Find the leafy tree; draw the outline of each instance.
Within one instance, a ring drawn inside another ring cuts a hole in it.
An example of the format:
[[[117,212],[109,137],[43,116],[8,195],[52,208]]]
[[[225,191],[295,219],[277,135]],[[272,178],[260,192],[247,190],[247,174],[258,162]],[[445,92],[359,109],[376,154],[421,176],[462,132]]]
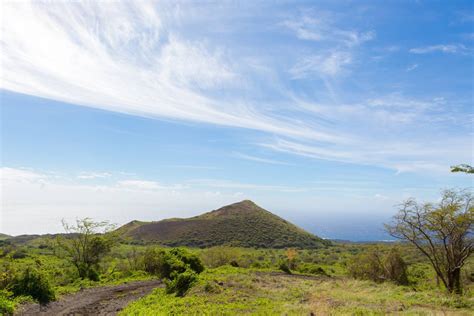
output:
[[[386,225],[386,229],[391,236],[410,242],[428,258],[436,273],[449,292],[462,293],[462,287],[460,278],[463,265],[474,250],[473,236],[474,210],[473,201],[471,193],[465,190],[444,190],[441,201],[437,204],[426,203],[422,205],[411,198],[402,204],[398,214],[394,216],[393,223]]]
[[[99,264],[103,257],[109,253],[114,243],[114,235],[110,232],[116,227],[106,222],[95,222],[88,217],[83,219],[77,219],[75,225],[71,225],[64,221],[62,222],[66,235],[57,237],[57,245],[66,255],[69,260],[76,268],[81,279],[88,278],[97,281],[99,277],[98,272]]]
[[[451,166],[451,172],[462,172],[470,174],[474,174],[474,167],[471,166],[466,164],[461,164],[459,165]]]

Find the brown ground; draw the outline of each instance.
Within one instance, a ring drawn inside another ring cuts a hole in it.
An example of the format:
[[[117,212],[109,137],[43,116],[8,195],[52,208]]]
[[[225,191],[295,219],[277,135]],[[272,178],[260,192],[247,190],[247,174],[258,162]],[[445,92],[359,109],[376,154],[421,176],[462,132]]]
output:
[[[74,294],[66,295],[59,300],[51,303],[46,306],[41,306],[38,304],[29,304],[24,306],[18,310],[17,315],[49,315],[47,316],[60,315],[115,315],[127,305],[132,302],[150,293],[153,289],[162,285],[161,281],[157,280],[150,280],[148,281],[140,281],[114,286],[109,286],[85,289]]]

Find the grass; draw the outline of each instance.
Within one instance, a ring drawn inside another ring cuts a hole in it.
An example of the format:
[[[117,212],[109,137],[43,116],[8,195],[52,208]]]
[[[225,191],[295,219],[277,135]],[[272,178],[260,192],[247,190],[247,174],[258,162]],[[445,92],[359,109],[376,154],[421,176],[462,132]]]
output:
[[[157,289],[150,295],[129,305],[120,315],[178,315],[182,314],[199,315],[233,315],[237,314],[270,315],[280,314],[289,315],[315,314],[368,315],[384,315],[390,313],[399,313],[417,315],[447,314],[470,315],[474,312],[474,302],[471,294],[461,297],[448,295],[440,290],[416,291],[411,288],[398,286],[390,283],[377,284],[369,281],[363,281],[342,277],[333,278],[295,275],[286,275],[266,270],[245,269],[225,266],[214,269],[209,269],[201,274],[199,283],[183,298],[165,294],[164,289]]]
[[[387,283],[376,283],[348,278],[347,264],[354,256],[377,248],[383,252],[389,251],[394,245],[382,244],[336,244],[329,248],[298,250],[295,258],[298,267],[310,266],[323,268],[330,276],[302,276],[297,269],[293,271],[294,275],[290,276],[277,271],[280,262],[288,257],[286,249],[261,249],[222,247],[204,249],[190,248],[189,250],[201,257],[207,268],[199,277],[198,283],[182,299],[164,293],[164,289],[157,289],[150,295],[132,304],[124,311],[125,315],[195,314],[204,315],[232,315],[236,313],[262,315],[285,314],[290,315],[311,314],[340,314],[381,315],[389,313],[398,313],[418,315],[430,315],[438,313],[467,315],[474,314],[473,288],[474,257],[467,263],[463,271],[467,294],[461,297],[451,296],[436,286],[434,271],[417,251],[407,245],[398,245],[409,266],[409,277],[412,281],[410,288]],[[151,278],[140,263],[145,246],[125,244],[118,244],[101,264],[101,279],[97,282],[78,279],[77,272],[68,261],[55,255],[55,251],[46,237],[17,245],[8,254],[0,258],[0,278],[9,271],[6,267],[11,266],[18,272],[28,267],[34,267],[46,274],[58,296],[75,292],[83,288],[117,284]],[[22,297],[11,299],[0,293],[0,305],[13,307],[27,298]],[[20,258],[12,258],[16,253],[25,254]],[[235,263],[240,267],[230,267],[229,263]]]

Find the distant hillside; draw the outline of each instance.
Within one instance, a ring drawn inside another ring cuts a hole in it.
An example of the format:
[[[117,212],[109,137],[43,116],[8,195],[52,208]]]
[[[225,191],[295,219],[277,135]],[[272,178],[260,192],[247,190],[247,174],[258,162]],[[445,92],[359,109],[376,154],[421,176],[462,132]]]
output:
[[[5,240],[10,238],[13,237],[2,233],[0,233],[0,240]]]
[[[145,222],[133,221],[119,228],[118,231],[122,236],[147,243],[156,243],[171,246],[207,247],[221,245],[266,248],[285,248],[289,247],[306,248],[318,248],[329,244],[329,242],[309,233],[281,218],[265,210],[248,199],[195,217],[184,219],[168,219],[156,222]]]

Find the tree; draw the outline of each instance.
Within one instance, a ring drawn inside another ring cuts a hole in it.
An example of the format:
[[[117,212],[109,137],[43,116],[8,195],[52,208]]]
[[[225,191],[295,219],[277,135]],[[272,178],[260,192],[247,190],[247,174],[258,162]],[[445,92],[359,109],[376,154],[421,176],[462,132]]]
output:
[[[103,257],[109,253],[114,243],[114,235],[110,232],[116,227],[106,222],[95,222],[88,217],[83,219],[77,219],[75,225],[71,225],[63,220],[62,222],[66,235],[56,237],[57,244],[61,250],[63,250],[69,260],[77,269],[80,279],[88,278],[92,280],[98,280],[98,266]]]
[[[391,236],[410,242],[428,258],[437,275],[449,292],[462,293],[462,287],[460,278],[463,265],[474,250],[473,234],[474,210],[472,194],[465,190],[445,190],[439,203],[435,205],[430,203],[421,204],[412,199],[407,200],[402,204],[398,214],[394,216],[393,223],[386,225],[386,229]]]
[[[462,172],[470,174],[474,174],[474,167],[471,166],[466,164],[459,164],[461,165],[451,166],[451,172]]]

